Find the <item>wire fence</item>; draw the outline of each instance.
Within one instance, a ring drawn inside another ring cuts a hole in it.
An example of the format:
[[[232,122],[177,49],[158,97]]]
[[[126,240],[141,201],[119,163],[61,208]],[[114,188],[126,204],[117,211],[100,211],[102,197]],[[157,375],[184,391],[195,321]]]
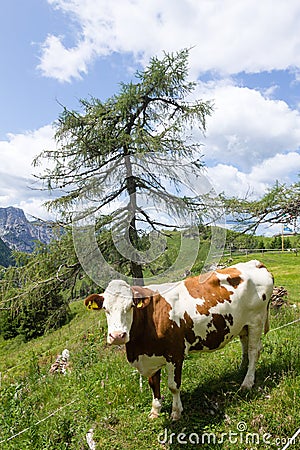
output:
[[[56,354],[56,350],[64,348],[68,346],[69,342],[65,340],[62,344],[62,342],[42,352],[38,352],[38,356],[40,360],[43,356],[47,355],[51,356]],[[32,358],[29,358],[19,363],[14,366],[10,367],[7,369],[0,371],[0,389],[1,387],[1,382],[3,378],[3,374],[4,375],[20,367],[24,366],[28,364],[32,361]],[[87,334],[91,332],[94,328],[96,324],[92,324],[91,326],[85,329],[80,331],[80,333],[79,333],[74,336],[72,336],[72,342],[76,342],[77,339],[81,339],[83,335],[83,334]]]
[[[226,258],[230,258],[236,256],[247,256],[253,254],[262,254],[260,255],[269,254],[283,254],[281,253],[290,254],[296,256],[298,256],[300,249],[298,248],[292,248],[281,250],[283,249],[278,249],[246,248],[229,248],[223,253],[223,257]]]
[[[75,403],[76,399],[73,399],[72,401],[65,405],[64,405],[48,415],[42,419],[38,421],[34,424],[30,426],[11,436],[10,437],[0,441],[0,444],[7,442],[8,442],[19,436],[32,428],[39,425],[40,423],[44,422],[54,416],[61,411],[74,403]],[[82,388],[81,390],[77,392],[79,392],[83,390]]]

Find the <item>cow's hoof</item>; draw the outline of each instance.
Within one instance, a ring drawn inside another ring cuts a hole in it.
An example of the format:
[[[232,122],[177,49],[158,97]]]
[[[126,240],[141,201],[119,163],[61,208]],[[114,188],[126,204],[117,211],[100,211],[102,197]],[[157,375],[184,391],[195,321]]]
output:
[[[171,413],[171,417],[172,421],[178,421],[181,417],[181,413],[177,411],[175,411]]]
[[[241,390],[244,391],[252,390],[250,389],[253,387],[253,383],[243,383],[241,386]]]

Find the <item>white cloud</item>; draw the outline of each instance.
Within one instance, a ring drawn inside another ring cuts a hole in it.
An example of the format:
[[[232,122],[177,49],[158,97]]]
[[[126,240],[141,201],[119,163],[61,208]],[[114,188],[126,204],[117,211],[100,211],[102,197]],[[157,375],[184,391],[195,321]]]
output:
[[[54,215],[52,212],[50,214],[47,210],[43,205],[44,201],[46,201],[46,198],[39,198],[31,197],[24,200],[23,200],[17,204],[11,206],[16,206],[20,208],[25,212],[27,219],[31,221],[35,219],[36,218],[44,220],[55,220]]]
[[[0,163],[1,171],[14,176],[30,177],[34,171],[32,164],[33,158],[46,149],[54,149],[55,143],[53,139],[54,131],[51,125],[48,125],[36,130],[18,134],[7,134],[8,139],[4,141],[0,141]]]
[[[61,38],[51,35],[49,35],[43,45],[43,55],[39,67],[45,75],[51,74],[50,76],[55,78],[60,81],[69,81],[72,77],[77,78],[81,78],[81,74],[87,74],[87,62],[93,53],[92,48],[87,42],[83,42],[76,47],[70,49],[66,49],[61,42]]]
[[[9,134],[8,139],[4,141],[0,141],[0,207],[14,206],[22,208],[25,212],[46,219],[50,216],[42,205],[48,196],[47,193],[32,189],[37,187],[32,175],[42,171],[42,167],[35,169],[32,165],[33,158],[46,149],[53,149],[55,145],[53,138],[53,128],[49,125],[33,131],[22,134]]]
[[[250,177],[253,182],[262,182],[270,184],[268,185],[273,185],[277,179],[281,183],[289,183],[291,179],[296,175],[294,174],[300,173],[300,153],[296,152],[290,152],[286,154],[277,154],[273,157],[265,160],[260,164],[253,167],[250,174]]]
[[[89,66],[95,58],[114,52],[130,52],[139,60],[147,61],[149,57],[164,50],[171,51],[194,46],[191,56],[191,67],[197,74],[207,71],[216,71],[225,74],[237,73],[242,71],[249,72],[269,71],[275,69],[300,68],[300,37],[299,33],[300,5],[298,0],[289,0],[285,3],[280,0],[244,0],[240,2],[229,0],[213,0],[207,1],[189,0],[115,0],[47,0],[50,5],[66,14],[72,22],[77,24],[74,47],[66,47],[62,36],[48,35],[42,47],[42,54],[39,67],[45,76],[57,78],[61,81],[69,81],[87,72]]]
[[[235,167],[231,165],[221,164],[217,164],[216,166],[207,168],[207,172],[210,180],[216,192],[219,193],[223,192],[229,196],[235,196],[243,198],[247,194],[254,189],[262,194],[265,190],[266,186],[263,182],[259,187],[257,182],[254,187],[249,178],[245,173],[240,171]]]
[[[286,154],[277,154],[270,158],[265,159],[261,164],[254,165],[248,174],[231,165],[221,164],[216,165],[207,169],[208,175],[217,193],[223,192],[229,196],[237,196],[241,198],[247,197],[250,198],[258,198],[266,193],[266,190],[274,185],[276,181],[283,183],[289,183],[294,174],[300,171],[300,153],[294,152],[290,152]]]
[[[204,144],[205,161],[216,161],[242,168],[244,172],[249,172],[254,165],[279,153],[298,150],[300,143],[300,115],[299,111],[291,109],[286,102],[268,98],[257,90],[235,86],[230,80],[217,82],[200,83],[196,95],[205,99],[214,99],[214,112],[207,120],[207,128],[206,139],[196,134]]]

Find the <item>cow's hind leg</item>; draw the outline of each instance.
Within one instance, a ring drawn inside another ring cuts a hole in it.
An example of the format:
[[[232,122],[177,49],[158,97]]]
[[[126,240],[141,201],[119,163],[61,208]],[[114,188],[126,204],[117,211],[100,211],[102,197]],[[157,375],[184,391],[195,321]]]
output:
[[[242,348],[242,360],[240,365],[240,369],[247,369],[248,367],[249,362],[248,355],[248,325],[244,326],[239,335]]]
[[[151,387],[153,395],[152,408],[149,415],[150,418],[156,418],[159,416],[162,405],[161,395],[160,390],[160,378],[161,370],[158,370],[153,376],[148,379],[150,387]]]
[[[175,421],[180,419],[181,415],[183,409],[180,396],[181,375],[182,367],[182,363],[167,363],[168,379],[168,386],[171,392],[173,397],[172,408],[171,418]]]
[[[262,326],[253,327],[249,326],[248,329],[248,369],[244,380],[241,386],[242,389],[249,389],[253,387],[255,376],[255,370],[256,364],[260,354],[262,347],[261,340],[262,330]]]

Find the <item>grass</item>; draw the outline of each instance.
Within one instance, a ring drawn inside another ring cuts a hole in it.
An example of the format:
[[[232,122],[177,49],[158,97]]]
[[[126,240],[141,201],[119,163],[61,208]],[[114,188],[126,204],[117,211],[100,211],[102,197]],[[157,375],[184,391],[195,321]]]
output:
[[[237,340],[220,351],[209,354],[190,353],[183,366],[182,399],[184,409],[182,419],[176,423],[170,422],[171,397],[166,384],[166,375],[163,373],[162,392],[165,398],[161,416],[153,421],[148,419],[152,395],[144,378],[141,391],[139,376],[127,363],[124,349],[106,346],[106,322],[103,314],[85,311],[81,302],[74,302],[72,306],[73,320],[61,329],[28,343],[18,340],[0,341],[0,396],[1,400],[0,419],[0,448],[4,450],[56,450],[65,449],[88,450],[85,436],[90,427],[94,429],[98,449],[189,449],[200,447],[195,444],[198,438],[202,448],[231,449],[273,449],[282,448],[287,439],[293,436],[299,426],[300,360],[299,350],[300,328],[298,323],[268,333],[263,339],[264,350],[258,363],[255,388],[247,393],[239,391],[243,376],[238,367],[240,362],[240,346]],[[289,304],[299,303],[299,280],[300,258],[292,254],[266,254],[250,256],[261,260],[275,275],[275,284],[285,286],[289,293]],[[70,349],[72,370],[67,376],[49,374],[50,365],[64,348]],[[299,317],[299,308],[288,306],[272,312],[271,328],[275,329]],[[11,436],[27,430],[10,440]],[[244,426],[248,430],[240,431]]]

